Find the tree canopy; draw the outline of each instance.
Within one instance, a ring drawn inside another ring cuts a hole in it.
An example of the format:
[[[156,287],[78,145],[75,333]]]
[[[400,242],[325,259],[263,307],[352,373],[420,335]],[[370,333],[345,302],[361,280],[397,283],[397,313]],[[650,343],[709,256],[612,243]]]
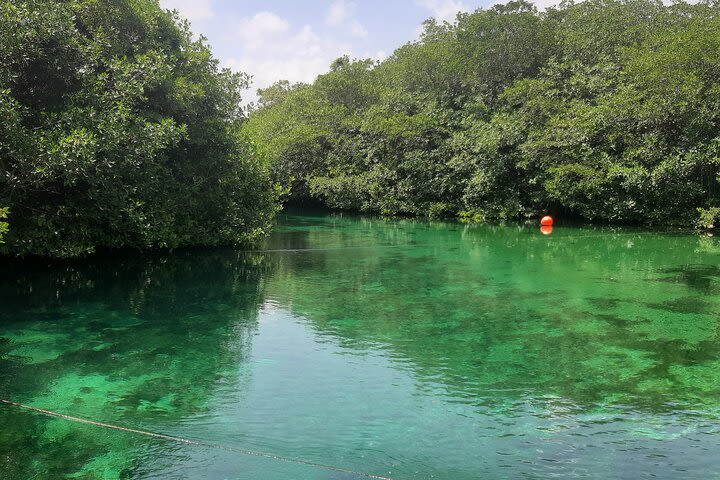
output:
[[[262,237],[269,229],[283,191],[291,202],[319,202],[332,208],[389,215],[451,216],[481,221],[528,218],[547,211],[591,220],[712,226],[720,214],[720,1],[666,4],[653,0],[610,0],[568,1],[542,12],[523,0],[458,15],[453,23],[426,20],[421,38],[402,46],[383,62],[340,57],[311,85],[281,81],[259,91],[259,102],[248,118],[241,105],[241,91],[249,86],[249,76],[219,68],[204,38],[195,39],[178,14],[161,9],[157,0],[0,0],[0,253],[77,256],[105,247],[147,248],[250,243]]]
[[[421,39],[404,45],[382,63],[344,58],[333,63],[331,71],[310,85],[282,83],[260,92],[260,105],[244,128],[279,182],[292,188],[291,201],[318,200],[330,207],[374,213],[464,217],[478,220],[524,218],[548,211],[594,220],[690,225],[702,214],[707,224],[720,204],[718,169],[720,158],[720,2],[664,4],[653,0],[591,0],[579,3],[567,2],[539,13],[532,4],[521,0],[458,15],[453,24],[427,21]]]
[[[10,226],[3,249],[11,253],[72,256],[94,251],[97,247],[167,247],[247,243],[261,237],[268,229],[277,205],[277,191],[241,127],[245,120],[239,92],[248,86],[248,76],[219,69],[204,39],[193,39],[187,23],[176,14],[161,9],[157,0],[0,0],[0,207],[0,217],[7,215]],[[0,236],[6,229],[0,223]]]

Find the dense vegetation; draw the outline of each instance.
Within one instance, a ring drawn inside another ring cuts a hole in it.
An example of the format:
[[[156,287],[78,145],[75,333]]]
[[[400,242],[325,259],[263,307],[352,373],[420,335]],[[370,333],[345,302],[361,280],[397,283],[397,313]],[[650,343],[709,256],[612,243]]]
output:
[[[542,13],[522,0],[468,14],[460,14],[453,25],[427,21],[421,38],[400,48],[384,63],[340,58],[312,85],[281,82],[260,92],[259,106],[245,128],[280,184],[292,187],[293,201],[319,200],[330,207],[387,214],[457,215],[476,220],[522,218],[548,211],[597,220],[671,224],[712,223],[719,212],[720,116],[720,2],[665,4],[647,0],[592,0],[580,3],[566,3]]]
[[[247,243],[264,236],[277,208],[279,187],[290,188],[290,201],[323,203],[329,207],[374,213],[462,217],[479,221],[531,217],[547,210],[588,219],[648,223],[713,225],[720,215],[720,1],[666,4],[647,0],[592,0],[576,4],[569,2],[541,13],[522,0],[458,16],[454,24],[427,21],[421,38],[398,49],[384,62],[340,58],[313,85],[281,82],[260,91],[258,106],[248,121],[240,105],[249,77],[219,69],[204,39],[194,40],[185,21],[159,7],[157,0],[0,0],[0,247],[4,253],[76,256],[105,246],[145,248]]]
[[[3,238],[4,234],[6,234],[8,230],[8,226],[7,222],[1,221],[6,218],[8,214],[8,210],[7,207],[3,207],[5,208],[0,208],[0,243],[4,242]]]
[[[247,76],[220,70],[203,39],[194,40],[185,21],[159,7],[157,0],[0,0],[0,208],[0,237],[5,233],[5,252],[73,257],[102,247],[137,247],[142,248],[245,243],[262,236],[273,216],[278,198],[266,168],[260,163],[240,130],[245,118],[240,105],[240,91],[248,85]],[[7,214],[10,230],[1,220]]]

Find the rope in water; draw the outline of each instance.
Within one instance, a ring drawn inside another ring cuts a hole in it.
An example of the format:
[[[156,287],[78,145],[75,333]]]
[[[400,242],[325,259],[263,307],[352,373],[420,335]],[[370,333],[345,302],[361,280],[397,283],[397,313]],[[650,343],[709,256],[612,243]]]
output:
[[[208,442],[183,438],[164,434],[151,432],[109,424],[72,416],[48,410],[37,408],[6,400],[0,398],[0,403],[49,416],[85,424],[141,435],[158,439],[190,445],[200,446],[222,450],[249,456],[259,457],[322,469],[373,479],[382,480],[394,480],[393,478],[336,467],[270,453],[225,446]]]

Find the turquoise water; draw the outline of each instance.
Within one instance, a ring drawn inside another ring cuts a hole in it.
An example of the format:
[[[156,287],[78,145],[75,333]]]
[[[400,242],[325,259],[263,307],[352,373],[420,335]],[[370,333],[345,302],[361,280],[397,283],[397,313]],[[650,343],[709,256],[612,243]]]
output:
[[[0,292],[0,398],[95,421],[202,441],[212,445],[183,444],[51,417],[0,404],[0,478],[57,478],[360,479],[364,476],[238,453],[235,449],[250,450],[399,479],[551,478],[720,478],[720,244],[713,238],[681,234],[602,228],[556,227],[549,237],[534,227],[496,227],[320,215],[285,215],[263,251],[195,250],[163,254],[119,254],[74,262],[4,261]]]

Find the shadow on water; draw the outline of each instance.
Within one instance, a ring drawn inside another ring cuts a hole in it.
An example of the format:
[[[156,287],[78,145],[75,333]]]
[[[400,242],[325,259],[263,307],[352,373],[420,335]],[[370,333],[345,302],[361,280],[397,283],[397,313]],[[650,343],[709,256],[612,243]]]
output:
[[[181,252],[173,255],[128,255],[121,258],[98,257],[76,262],[6,263],[0,286],[0,396],[14,401],[102,421],[162,431],[189,416],[202,413],[217,383],[237,381],[237,370],[251,350],[259,308],[264,298],[264,282],[269,268],[264,256],[217,250]],[[118,434],[0,407],[0,470],[5,478],[59,478],[67,474],[80,478],[94,478],[98,471],[129,478],[144,449],[152,448],[161,456],[178,447],[125,434]]]
[[[704,294],[717,294],[720,290],[720,268],[716,265],[691,264],[670,268],[666,268],[659,271],[664,276],[658,280],[673,283],[682,283],[694,290]]]

